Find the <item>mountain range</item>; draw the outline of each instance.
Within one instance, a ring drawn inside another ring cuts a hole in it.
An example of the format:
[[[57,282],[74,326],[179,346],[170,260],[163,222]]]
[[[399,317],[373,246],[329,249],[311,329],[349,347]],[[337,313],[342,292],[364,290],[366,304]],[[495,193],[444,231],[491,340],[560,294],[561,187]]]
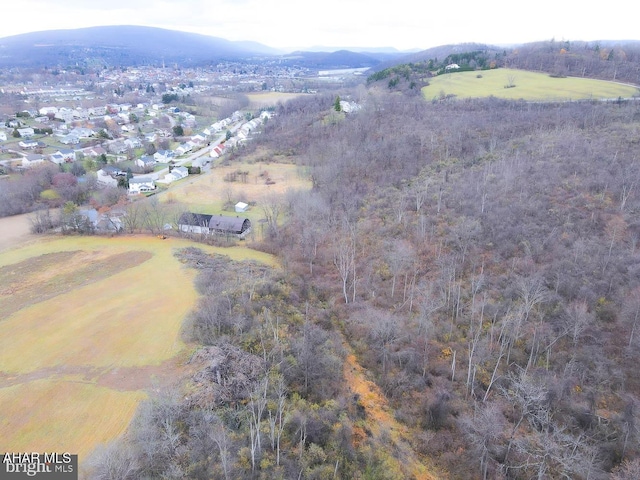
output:
[[[273,59],[285,64],[289,63],[314,68],[372,67],[380,63],[406,54],[393,49],[357,49],[361,51],[327,49],[323,52],[321,47],[315,47],[310,51],[285,52],[256,42],[233,41],[211,36],[152,27],[126,25],[93,27],[68,30],[53,30],[29,33],[0,38],[0,67],[20,67],[31,68],[76,66],[85,67],[105,66],[176,65],[186,67],[213,64],[223,60],[231,61],[264,60]]]

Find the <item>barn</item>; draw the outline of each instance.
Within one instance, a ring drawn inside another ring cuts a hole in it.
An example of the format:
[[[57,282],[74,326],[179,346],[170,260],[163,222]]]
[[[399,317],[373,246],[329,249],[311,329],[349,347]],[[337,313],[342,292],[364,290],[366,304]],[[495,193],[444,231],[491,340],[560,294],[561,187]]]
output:
[[[201,214],[189,212],[185,212],[180,216],[178,224],[180,231],[185,233],[206,234],[231,235],[243,238],[251,231],[251,222],[247,217]]]

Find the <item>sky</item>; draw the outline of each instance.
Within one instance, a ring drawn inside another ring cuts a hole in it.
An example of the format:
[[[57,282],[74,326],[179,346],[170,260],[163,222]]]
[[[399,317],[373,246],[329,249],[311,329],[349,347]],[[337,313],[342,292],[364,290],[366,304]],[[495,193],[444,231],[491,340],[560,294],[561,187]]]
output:
[[[255,41],[271,47],[289,50],[318,46],[339,47],[391,47],[401,50],[423,49],[448,44],[471,42],[506,45],[553,39],[574,41],[615,40],[640,40],[635,8],[626,0],[609,0],[596,8],[574,2],[551,0],[537,0],[526,4],[506,0],[421,2],[417,0],[326,0],[310,2],[303,0],[105,0],[21,0],[3,3],[0,24],[0,37],[38,31],[106,25],[144,25],[198,33],[234,41],[241,40]]]

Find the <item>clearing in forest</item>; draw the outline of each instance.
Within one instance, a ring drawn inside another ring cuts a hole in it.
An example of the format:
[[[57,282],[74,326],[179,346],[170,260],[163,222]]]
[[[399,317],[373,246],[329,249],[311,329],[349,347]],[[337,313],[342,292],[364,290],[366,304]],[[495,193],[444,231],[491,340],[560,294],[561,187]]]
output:
[[[267,157],[256,157],[256,159],[224,165],[217,164],[210,171],[203,175],[194,175],[173,185],[160,197],[162,201],[177,202],[187,206],[192,212],[228,215],[236,215],[232,206],[241,201],[252,206],[241,215],[248,217],[255,226],[264,216],[263,206],[265,202],[282,199],[288,190],[311,190],[311,180],[302,168],[290,163],[279,163],[268,161]]]
[[[499,98],[516,100],[521,99],[529,101],[563,101],[593,99],[607,99],[630,98],[639,95],[638,87],[616,82],[574,77],[558,78],[545,73],[499,68],[501,69],[447,73],[429,79],[430,84],[422,89],[424,95],[427,100],[442,98],[451,95],[460,98],[477,98],[493,96]]]

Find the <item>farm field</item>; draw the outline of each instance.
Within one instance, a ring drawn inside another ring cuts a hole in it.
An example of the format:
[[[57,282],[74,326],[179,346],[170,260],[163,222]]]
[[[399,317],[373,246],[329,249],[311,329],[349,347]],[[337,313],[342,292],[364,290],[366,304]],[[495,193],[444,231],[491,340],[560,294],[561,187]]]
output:
[[[180,339],[180,330],[184,319],[195,303],[197,296],[193,283],[195,272],[184,267],[173,255],[174,249],[194,244],[185,240],[170,238],[163,240],[147,236],[111,237],[46,237],[17,248],[4,249],[0,255],[0,365],[0,451],[67,451],[80,454],[80,461],[98,445],[119,435],[126,429],[139,402],[154,385],[168,384],[183,370],[191,348]],[[272,263],[271,256],[242,247],[219,248],[197,245],[208,252],[223,254],[237,260],[249,258]]]
[[[496,69],[494,70],[474,71],[445,74],[429,79],[430,84],[422,89],[424,96],[429,100],[439,98],[444,95],[454,95],[459,98],[474,98],[491,96],[513,100],[522,99],[530,101],[560,101],[594,99],[606,99],[629,98],[640,94],[638,87],[618,83],[599,80],[569,77],[565,78],[553,78],[547,74],[513,69]],[[515,86],[511,88],[505,88],[510,84]]]

